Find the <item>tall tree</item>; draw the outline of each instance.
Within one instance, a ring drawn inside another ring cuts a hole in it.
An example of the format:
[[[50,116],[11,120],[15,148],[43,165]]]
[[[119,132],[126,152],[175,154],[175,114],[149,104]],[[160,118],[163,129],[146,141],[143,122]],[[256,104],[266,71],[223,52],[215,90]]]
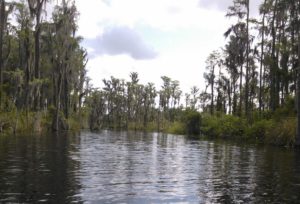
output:
[[[9,4],[4,1],[6,0],[1,0],[0,3],[0,106],[1,108],[2,98],[2,94],[3,76],[4,66],[4,62],[7,57],[4,56],[4,39],[5,32],[7,28],[7,22],[9,13],[11,12],[13,8],[13,4]]]
[[[249,109],[249,72],[250,70],[249,65],[250,43],[249,26],[250,21],[249,17],[250,13],[250,0],[245,0],[245,2],[243,2],[246,8],[246,71],[245,82],[246,80],[245,89],[245,111],[246,113],[248,119],[250,114]]]
[[[263,107],[263,81],[265,76],[263,75],[264,71],[263,73],[264,54],[265,38],[265,22],[266,10],[266,6],[267,0],[264,0],[264,3],[261,5],[260,10],[260,14],[264,15],[262,17],[261,23],[262,25],[260,29],[261,37],[261,45],[260,62],[259,80],[259,109],[260,117]]]
[[[5,0],[1,0],[0,5],[0,89],[2,89],[3,73],[3,55],[3,38],[5,26],[5,18],[6,14],[5,7]],[[0,90],[0,106],[1,104],[2,94],[2,90]]]
[[[300,22],[299,17],[300,11],[300,4],[298,1],[298,10],[297,15],[298,13],[296,20],[298,22],[297,26],[298,38],[298,61],[297,78],[297,96],[296,94],[297,100],[297,132],[295,145],[300,146]]]
[[[211,94],[210,98],[211,102],[210,107],[210,113],[213,114],[214,114],[214,93],[215,77],[215,70],[218,65],[220,65],[219,61],[220,57],[220,53],[217,51],[213,51],[208,57],[206,61],[206,68],[208,71],[208,73],[204,73],[204,78],[205,78],[207,82],[210,87],[210,94]]]
[[[28,3],[31,15],[35,18],[35,22],[34,41],[34,46],[35,50],[34,55],[34,78],[37,80],[41,79],[40,78],[40,43],[41,23],[41,19],[42,9],[45,4],[46,4],[47,0],[28,0]],[[39,110],[40,106],[40,87],[37,83],[36,89],[35,104],[35,109],[38,110]]]
[[[250,45],[249,36],[250,38],[249,31],[249,25],[250,21],[249,16],[250,11],[249,10],[249,4],[250,4],[249,0],[234,0],[233,5],[228,8],[228,12],[225,16],[232,17],[236,17],[237,19],[237,23],[229,28],[224,35],[229,36],[232,32],[239,37],[239,44],[238,42],[239,48],[239,55],[240,77],[240,88],[239,115],[243,114],[242,113],[242,104],[246,105],[245,106],[245,111],[247,115],[248,107],[248,100],[249,84],[248,80],[249,70],[249,61]],[[245,90],[243,91],[243,70],[244,64],[246,61],[246,67],[245,86]],[[243,98],[243,93],[244,91],[244,96]],[[246,20],[245,18],[246,15]]]

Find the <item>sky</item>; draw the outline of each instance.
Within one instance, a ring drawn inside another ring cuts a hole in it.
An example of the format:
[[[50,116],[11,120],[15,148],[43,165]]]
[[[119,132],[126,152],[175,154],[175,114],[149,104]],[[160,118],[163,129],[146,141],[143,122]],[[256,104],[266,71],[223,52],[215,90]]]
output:
[[[223,33],[229,28],[233,21],[225,16],[227,8],[232,4],[231,0],[125,0],[76,0],[76,4],[80,15],[78,25],[79,27],[78,34],[84,38],[82,45],[88,51],[89,61],[87,65],[88,74],[94,87],[103,87],[102,79],[107,79],[111,76],[122,79],[129,80],[129,76],[130,72],[139,72],[140,83],[145,84],[149,82],[153,82],[159,90],[162,83],[161,76],[167,76],[174,80],[179,80],[182,91],[189,92],[192,86],[196,86],[203,90],[205,85],[203,74],[205,70],[205,61],[207,57],[213,50],[217,50],[225,44],[225,40]],[[257,15],[259,5],[261,0],[251,0],[251,7],[252,15]]]

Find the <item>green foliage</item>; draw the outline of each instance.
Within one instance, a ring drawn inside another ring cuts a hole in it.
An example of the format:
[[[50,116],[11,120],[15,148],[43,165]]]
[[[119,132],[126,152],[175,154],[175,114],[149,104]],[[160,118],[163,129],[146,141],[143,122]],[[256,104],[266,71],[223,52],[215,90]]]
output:
[[[262,119],[262,120],[257,121],[252,124],[252,126],[249,126],[246,131],[246,135],[247,139],[262,143],[265,142],[265,139],[268,131],[274,126],[274,122],[271,120]]]
[[[296,130],[296,117],[288,117],[280,120],[276,119],[263,119],[255,121],[251,126],[246,120],[241,118],[229,115],[215,116],[205,115],[202,120],[201,131],[204,135],[211,137],[217,138],[232,139],[243,139],[243,140],[261,143],[268,144],[284,146],[293,146],[295,142]]]
[[[153,121],[152,122],[148,122],[147,125],[146,129],[145,130],[145,131],[150,132],[157,132],[158,131],[158,127],[157,122]]]
[[[67,128],[69,122],[72,126],[77,127],[77,120],[73,120],[74,115],[78,115],[83,105],[83,101],[90,88],[86,74],[87,52],[80,45],[81,38],[76,36],[78,14],[75,4],[68,2],[55,6],[53,13],[45,19],[43,9],[49,1],[38,1],[43,2],[44,6],[28,1],[14,2],[11,10],[6,14],[4,26],[0,27],[2,35],[0,45],[1,52],[0,61],[0,112],[1,116],[0,127],[0,133],[3,129],[7,130],[12,129],[14,133],[19,129],[30,129],[38,132],[55,126],[50,123],[55,122],[54,116],[59,115],[58,119],[61,127]],[[11,24],[13,18],[15,22]],[[38,27],[40,32],[36,31]],[[52,112],[59,113],[55,115]]]
[[[41,112],[29,112],[23,111],[19,112],[16,108],[14,111],[1,112],[0,115],[0,134],[10,134],[31,133],[40,133],[46,131],[47,131],[48,127],[49,120],[48,119],[49,114]]]
[[[278,121],[274,121],[270,127],[266,129],[266,135],[265,142],[269,144],[285,146],[293,146],[295,142],[296,130],[296,118],[288,118]]]
[[[75,115],[67,119],[67,123],[68,123],[69,130],[75,131],[79,131],[81,129],[81,125],[79,119],[78,121],[78,117],[76,117]]]
[[[181,135],[186,134],[186,125],[184,123],[176,121],[176,122],[171,123],[166,132],[173,134],[176,134]]]
[[[187,110],[181,111],[177,113],[179,120],[177,121],[172,122],[168,122],[166,123],[166,127],[167,127],[165,131],[166,132],[174,134],[179,134],[181,135],[186,134],[191,136],[198,135],[200,134],[201,116],[201,114],[195,110],[188,108]]]
[[[247,4],[236,1],[230,8],[227,16],[235,16],[239,19],[237,23],[229,28],[225,35],[229,38],[222,52],[215,51],[207,58],[207,72],[204,76],[207,83],[206,90],[199,95],[199,88],[193,87],[190,94],[186,94],[184,111],[179,82],[166,76],[161,77],[163,84],[158,91],[151,82],[145,85],[139,83],[138,73],[134,72],[130,75],[131,81],[127,81],[113,77],[108,80],[104,80],[104,88],[97,90],[90,87],[85,67],[87,63],[87,52],[80,46],[81,38],[76,36],[78,13],[74,4],[69,2],[56,6],[50,21],[37,21],[44,18],[42,10],[35,12],[29,8],[33,1],[23,1],[16,4],[15,9],[9,12],[1,31],[4,35],[0,43],[2,53],[0,57],[1,72],[0,97],[0,132],[15,132],[27,131],[39,132],[50,129],[78,130],[85,127],[95,130],[103,128],[122,129],[150,131],[164,131],[177,134],[197,135],[201,132],[206,135],[219,138],[236,138],[281,145],[291,145],[295,142],[296,118],[295,104],[296,86],[296,56],[300,57],[297,49],[293,49],[291,36],[298,31],[296,26],[291,26],[298,16],[291,15],[293,8],[297,8],[299,1],[289,1],[285,7],[276,7],[271,1],[272,6],[268,9],[265,4],[262,12],[269,18],[263,17],[263,22],[245,18]],[[260,36],[264,35],[261,44],[255,44],[258,39],[251,40],[252,34],[248,27],[249,23],[255,23],[260,32],[265,31]],[[282,21],[281,13],[286,13],[289,17],[288,21],[282,26],[271,27],[271,20]],[[201,107],[203,111],[209,112],[213,115],[201,115],[196,110]],[[255,62],[261,54],[259,61],[261,65],[259,73]],[[11,25],[11,15],[15,16],[16,26]],[[247,117],[247,119],[225,114],[225,112]],[[35,29],[40,27],[40,33]],[[261,50],[255,49],[261,46]],[[280,36],[275,35],[282,32]]]
[[[206,114],[203,118],[201,128],[201,132],[205,135],[212,137],[223,138],[242,138],[244,135],[247,126],[246,125],[246,120],[235,116],[229,115],[223,115],[219,117],[207,115]]]
[[[267,111],[262,112],[262,119],[257,118],[259,117],[254,118],[254,123],[247,128],[246,135],[248,139],[253,140],[257,142],[285,146],[293,146],[295,141],[296,131],[296,121],[295,102],[294,98],[288,96],[283,106],[277,109],[273,112]]]
[[[184,111],[183,116],[183,121],[185,129],[186,134],[191,135],[199,135],[200,133],[201,117],[200,113],[192,109],[188,109]]]
[[[296,116],[295,103],[295,99],[291,97],[288,97],[285,102],[285,104],[281,107],[279,108],[273,113],[272,118],[278,121],[279,121],[283,118],[290,117],[294,117]]]

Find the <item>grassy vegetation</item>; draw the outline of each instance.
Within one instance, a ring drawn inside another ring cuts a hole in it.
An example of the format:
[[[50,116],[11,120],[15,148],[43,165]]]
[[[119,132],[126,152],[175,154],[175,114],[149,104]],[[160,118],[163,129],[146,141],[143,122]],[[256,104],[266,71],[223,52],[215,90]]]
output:
[[[272,119],[263,119],[256,121],[252,124],[248,124],[245,119],[242,119],[238,117],[226,115],[218,116],[209,116],[207,115],[203,117],[203,122],[201,125],[201,133],[209,137],[218,138],[240,140],[268,144],[284,146],[293,146],[295,141],[296,131],[296,117],[284,118],[278,120]]]
[[[186,134],[186,128],[183,122],[174,122],[167,128],[166,132],[168,133],[181,135]]]
[[[19,111],[13,107],[11,109],[4,111],[0,109],[0,135],[5,135],[30,133],[41,134],[39,133],[50,131],[52,123],[53,118],[53,114],[51,110],[45,111],[32,112],[26,111]],[[81,117],[77,114],[73,114],[67,119],[63,117],[63,114],[61,114],[62,118],[66,125],[66,130],[77,131],[83,128],[86,128],[85,123],[81,123],[81,121],[87,121],[84,119],[85,115],[83,113]],[[79,118],[83,118],[82,120]]]
[[[193,136],[198,135],[204,135],[211,138],[221,139],[238,140],[267,144],[286,146],[293,146],[295,142],[296,130],[296,118],[294,108],[294,103],[292,100],[283,107],[274,112],[263,112],[261,116],[255,112],[252,115],[252,121],[244,119],[246,118],[218,113],[212,115],[205,113],[200,113],[192,109],[183,110],[179,113],[177,118],[172,122],[164,120],[159,124],[153,121],[144,126],[143,122],[134,123],[132,122],[128,124],[128,129],[152,132],[159,131],[168,133]],[[5,110],[0,109],[0,135],[6,135],[23,133],[40,133],[51,130],[52,121],[54,116],[54,109],[50,107],[47,111],[31,112],[23,111],[19,111],[13,104],[8,101],[5,105]],[[60,119],[65,126],[67,130],[76,131],[88,127],[88,111],[83,108],[80,112],[71,114],[67,120],[61,112]]]
[[[234,140],[241,140],[251,142],[284,146],[288,146],[292,147],[294,145],[296,132],[296,117],[286,117],[282,118],[274,117],[256,120],[251,124],[245,119],[230,115],[217,114],[213,115],[203,114],[202,116],[197,112],[188,110],[184,111],[179,121],[165,123],[165,127],[162,131],[167,133],[184,135],[185,134],[190,136],[195,135],[204,135],[211,138]],[[24,133],[40,133],[51,130],[52,118],[52,114],[49,112],[17,112],[15,108],[8,112],[0,112],[0,135],[6,135]],[[78,115],[73,115],[68,119],[63,119],[67,122],[68,130],[77,131],[85,127],[83,122],[82,126]],[[146,128],[141,124],[139,125],[129,124],[129,129],[134,130],[141,130],[151,132],[157,131],[158,123],[149,123]],[[82,117],[82,121],[85,121],[83,113]]]

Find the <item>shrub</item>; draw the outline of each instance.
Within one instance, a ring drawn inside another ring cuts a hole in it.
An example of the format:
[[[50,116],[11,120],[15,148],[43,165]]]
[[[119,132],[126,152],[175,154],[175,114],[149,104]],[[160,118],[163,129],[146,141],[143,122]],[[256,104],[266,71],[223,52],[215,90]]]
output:
[[[260,120],[253,123],[252,126],[248,127],[246,131],[246,137],[249,139],[254,140],[260,142],[264,142],[265,140],[266,135],[267,131],[273,127],[274,126],[274,122],[272,120],[268,120],[264,119],[262,120]]]
[[[267,129],[266,134],[266,143],[277,145],[289,146],[293,146],[295,142],[296,130],[296,118],[285,118],[287,119],[283,119],[277,122],[273,122],[271,126]]]
[[[222,117],[221,116],[220,125],[220,136],[224,138],[230,137],[237,138],[243,137],[246,129],[246,122],[244,119],[240,118],[230,115],[226,115]]]
[[[243,137],[247,126],[246,127],[246,122],[244,119],[240,118],[230,115],[221,115],[220,117],[212,116],[207,116],[203,117],[203,122],[201,128],[201,132],[206,135],[209,136],[213,137],[228,138],[230,137],[235,138],[239,138]]]
[[[171,124],[170,125],[167,130],[168,133],[175,134],[179,134],[181,135],[186,133],[186,129],[185,124],[184,124],[181,122],[175,122]]]
[[[150,122],[147,124],[146,131],[149,132],[153,132],[158,131],[158,126],[157,122]]]
[[[216,117],[215,116],[205,115],[204,117],[203,115],[202,123],[200,127],[200,131],[205,135],[212,137],[218,137],[217,132],[220,132],[217,130],[219,127],[219,119]]]
[[[201,119],[201,115],[200,113],[196,111],[191,109],[186,109],[183,116],[183,121],[185,128],[184,127],[186,134],[191,135],[199,135],[200,133]]]

